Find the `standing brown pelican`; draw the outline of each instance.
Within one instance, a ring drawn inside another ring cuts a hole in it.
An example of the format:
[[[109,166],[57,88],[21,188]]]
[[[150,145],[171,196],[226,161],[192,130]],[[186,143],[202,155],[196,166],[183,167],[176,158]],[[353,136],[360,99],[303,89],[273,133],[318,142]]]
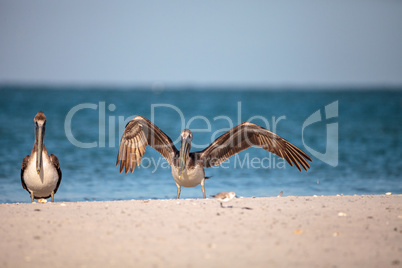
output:
[[[202,151],[190,153],[191,143],[193,136],[191,130],[185,129],[181,132],[181,144],[180,151],[177,150],[170,138],[149,120],[141,116],[137,116],[127,124],[123,133],[117,158],[116,167],[120,162],[120,173],[125,169],[126,175],[129,171],[134,172],[135,165],[139,166],[141,158],[144,154],[146,145],[149,145],[159,152],[168,162],[171,167],[172,175],[176,183],[177,189],[177,199],[179,198],[181,190],[181,186],[188,187],[194,187],[201,184],[204,199],[205,197],[205,190],[204,183],[206,178],[204,168],[218,165],[226,160],[230,157],[252,146],[258,146],[283,158],[292,166],[294,163],[301,172],[301,167],[306,170],[310,167],[306,159],[312,161],[308,155],[295,146],[279,136],[259,126],[249,122],[242,123],[231,129],[215,140],[215,141]]]
[[[54,202],[54,195],[57,191],[61,181],[62,175],[58,159],[53,153],[49,156],[44,143],[46,119],[44,113],[40,111],[36,115],[34,119],[35,125],[35,142],[31,154],[26,156],[23,160],[21,168],[21,181],[23,188],[27,190],[30,194],[33,203],[35,199],[45,199],[51,197],[51,201]]]

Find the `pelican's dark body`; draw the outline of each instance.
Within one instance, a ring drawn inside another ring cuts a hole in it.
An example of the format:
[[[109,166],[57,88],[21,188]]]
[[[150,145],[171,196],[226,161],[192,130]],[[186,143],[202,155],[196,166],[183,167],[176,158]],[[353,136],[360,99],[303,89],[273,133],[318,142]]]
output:
[[[169,137],[149,120],[141,116],[137,116],[128,123],[122,136],[118,155],[116,165],[120,165],[120,173],[124,170],[133,172],[136,164],[138,166],[145,151],[146,146],[149,145],[159,152],[168,162],[171,166],[172,174],[177,186],[177,199],[180,195],[181,187],[194,187],[201,183],[204,199],[205,197],[205,168],[218,165],[230,157],[252,146],[258,146],[283,158],[292,166],[295,165],[301,172],[301,168],[306,170],[310,167],[307,160],[312,161],[308,155],[295,146],[279,136],[253,123],[245,122],[233,128],[215,140],[215,141],[202,151],[190,153],[192,137],[192,133],[189,129],[184,129],[181,134],[181,147],[178,151]]]

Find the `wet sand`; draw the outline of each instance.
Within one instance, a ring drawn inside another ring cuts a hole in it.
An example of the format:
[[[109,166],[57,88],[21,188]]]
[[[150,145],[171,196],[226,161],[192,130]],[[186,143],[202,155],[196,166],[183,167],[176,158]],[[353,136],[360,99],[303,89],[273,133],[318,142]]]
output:
[[[221,208],[217,200],[209,199],[108,201],[104,202],[84,202],[33,204],[0,204],[0,267],[204,267],[391,267],[402,267],[402,195],[392,195],[358,196],[350,196],[237,198],[228,203],[233,208]]]

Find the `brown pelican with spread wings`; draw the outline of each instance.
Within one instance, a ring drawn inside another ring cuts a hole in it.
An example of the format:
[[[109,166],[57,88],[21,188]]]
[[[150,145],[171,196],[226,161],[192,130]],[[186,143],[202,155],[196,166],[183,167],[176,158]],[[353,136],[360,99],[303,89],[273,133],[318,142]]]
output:
[[[177,199],[180,197],[181,187],[194,187],[201,184],[204,199],[205,197],[205,189],[204,184],[206,178],[204,168],[218,165],[234,155],[252,146],[258,146],[285,159],[291,166],[295,165],[301,172],[301,168],[306,170],[310,167],[307,160],[312,161],[309,156],[300,149],[286,140],[262,127],[249,122],[245,122],[238,125],[228,131],[218,138],[204,150],[190,153],[191,143],[193,136],[191,130],[185,129],[181,132],[181,146],[179,152],[172,141],[168,136],[149,120],[141,116],[135,116],[126,126],[121,139],[120,146],[117,158],[116,166],[120,165],[120,172],[125,171],[126,175],[129,171],[134,172],[135,165],[139,166],[147,145],[151,146],[162,155],[171,166],[172,175],[176,183],[177,189]]]

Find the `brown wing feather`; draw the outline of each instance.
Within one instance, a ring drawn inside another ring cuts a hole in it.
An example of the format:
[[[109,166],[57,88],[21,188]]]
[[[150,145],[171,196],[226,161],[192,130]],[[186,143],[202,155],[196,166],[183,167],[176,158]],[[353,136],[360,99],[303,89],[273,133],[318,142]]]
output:
[[[146,146],[148,145],[152,147],[157,151],[167,160],[170,165],[172,164],[172,160],[177,151],[177,150],[172,141],[168,136],[149,120],[141,116],[137,116],[129,122],[126,126],[121,139],[119,151],[117,158],[116,166],[120,165],[120,172],[122,172],[124,168],[126,175],[129,170],[133,172],[135,168],[135,165],[140,166],[142,156],[144,155]]]
[[[198,159],[203,161],[204,167],[208,168],[212,166],[216,166],[223,162],[232,156],[252,146],[258,146],[284,159],[292,166],[294,163],[301,172],[301,167],[306,170],[310,167],[307,160],[312,161],[310,157],[296,146],[290,143],[276,134],[266,129],[252,123],[244,122],[225,133],[214,141],[212,144],[202,151],[195,153],[198,155]]]
[[[62,177],[62,173],[60,167],[59,161],[57,157],[53,154],[51,154],[50,157],[50,159],[57,171],[59,178],[59,179],[56,186],[54,190],[54,194],[56,193],[60,185]]]
[[[28,165],[29,159],[29,155],[25,156],[27,157],[24,157],[21,168],[21,181],[23,189],[25,189],[29,192],[25,183],[24,180],[23,176],[24,172]]]

